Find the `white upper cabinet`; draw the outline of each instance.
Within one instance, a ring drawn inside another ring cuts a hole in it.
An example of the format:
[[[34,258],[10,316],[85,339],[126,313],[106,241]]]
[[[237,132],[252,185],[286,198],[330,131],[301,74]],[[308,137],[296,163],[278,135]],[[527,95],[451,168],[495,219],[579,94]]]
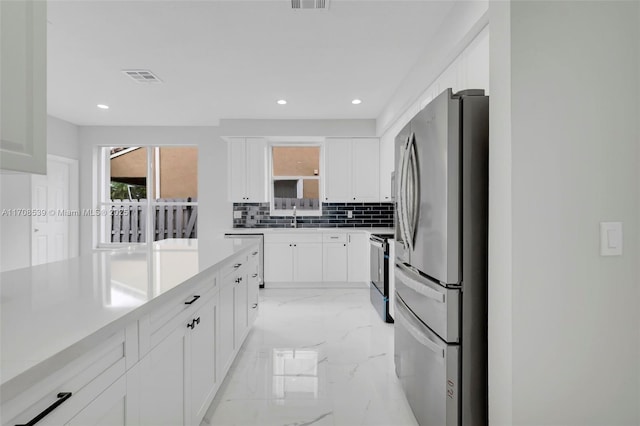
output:
[[[379,200],[379,140],[375,138],[327,138],[325,142],[325,187],[324,202],[375,202]]]
[[[0,1],[0,61],[1,65],[0,78],[0,168],[33,173],[46,174],[46,48],[47,15],[46,2],[35,0],[23,0],[19,1]]]
[[[393,192],[392,185],[392,173],[394,172],[395,164],[394,154],[395,138],[389,133],[388,133],[380,139],[380,201],[385,202],[392,202],[392,196]]]
[[[352,146],[350,139],[331,139],[327,138],[324,146],[325,170],[325,194],[324,201],[329,202],[346,202],[352,199],[351,188],[351,168]]]
[[[230,138],[228,143],[229,161],[228,185],[229,191],[229,201],[234,202],[268,202],[266,170],[267,172],[267,141],[263,138]]]
[[[375,138],[352,139],[352,193],[354,201],[369,202],[375,202],[379,201],[379,140]]]

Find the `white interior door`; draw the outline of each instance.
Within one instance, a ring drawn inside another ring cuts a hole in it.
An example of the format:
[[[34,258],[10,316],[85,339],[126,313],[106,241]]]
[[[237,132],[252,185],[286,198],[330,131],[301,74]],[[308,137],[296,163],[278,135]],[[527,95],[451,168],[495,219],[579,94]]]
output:
[[[72,198],[77,197],[77,191],[73,190],[72,183],[77,172],[77,162],[49,156],[47,163],[47,175],[32,175],[32,265],[36,265],[65,259],[70,257],[73,249],[70,245],[70,235],[75,235],[70,228],[71,221],[73,218],[73,225],[77,226],[78,210],[73,210]]]

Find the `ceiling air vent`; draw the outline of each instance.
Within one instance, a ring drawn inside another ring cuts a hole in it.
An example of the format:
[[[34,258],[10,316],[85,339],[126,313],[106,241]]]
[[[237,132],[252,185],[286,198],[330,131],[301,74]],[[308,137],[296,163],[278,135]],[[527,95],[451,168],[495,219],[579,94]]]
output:
[[[329,0],[291,0],[292,9],[297,10],[325,10],[329,8]]]
[[[123,70],[122,72],[129,77],[135,81],[139,83],[162,83],[162,81],[155,75],[150,71],[148,70]]]

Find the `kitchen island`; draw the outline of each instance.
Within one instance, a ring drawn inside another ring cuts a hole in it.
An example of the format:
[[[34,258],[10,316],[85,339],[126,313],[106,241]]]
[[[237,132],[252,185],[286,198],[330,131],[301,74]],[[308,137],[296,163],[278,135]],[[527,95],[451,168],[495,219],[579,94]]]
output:
[[[41,420],[42,424],[90,424],[107,419],[109,424],[198,424],[244,339],[257,311],[259,244],[251,239],[220,239],[203,250],[196,240],[170,239],[157,242],[147,247],[131,246],[115,250],[97,251],[87,256],[1,273],[0,395],[2,424],[26,424],[55,405]]]

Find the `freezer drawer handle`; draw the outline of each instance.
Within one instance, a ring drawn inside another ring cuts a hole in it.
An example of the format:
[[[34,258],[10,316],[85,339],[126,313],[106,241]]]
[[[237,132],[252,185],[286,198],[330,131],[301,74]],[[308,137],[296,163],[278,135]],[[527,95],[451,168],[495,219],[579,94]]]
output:
[[[439,292],[430,288],[424,284],[417,281],[411,278],[403,272],[400,269],[396,268],[396,275],[397,279],[401,280],[406,286],[412,289],[422,295],[437,301],[441,303],[445,303],[445,294]]]
[[[56,395],[58,399],[43,411],[26,424],[22,425],[15,425],[18,426],[31,426],[36,424],[72,396],[72,392],[61,392]]]
[[[423,333],[419,329],[413,325],[409,321],[401,310],[396,310],[396,319],[399,319],[399,321],[406,329],[417,341],[443,359],[445,355],[443,348],[431,340]]]

